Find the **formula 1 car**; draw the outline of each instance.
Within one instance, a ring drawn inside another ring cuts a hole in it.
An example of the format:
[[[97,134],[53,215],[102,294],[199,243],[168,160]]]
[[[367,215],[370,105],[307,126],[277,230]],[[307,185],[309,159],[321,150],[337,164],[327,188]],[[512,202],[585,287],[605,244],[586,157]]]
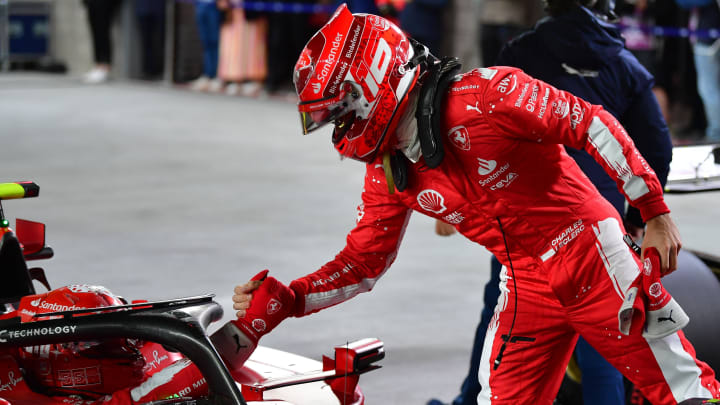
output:
[[[4,349],[39,347],[50,344],[123,338],[135,339],[160,345],[172,353],[180,353],[196,366],[207,384],[208,394],[198,398],[185,398],[182,391],[170,398],[152,404],[192,404],[230,405],[270,403],[280,405],[335,405],[339,404],[362,405],[365,397],[358,386],[359,374],[379,368],[375,363],[384,357],[383,343],[372,337],[334,348],[335,358],[323,357],[322,362],[259,345],[245,364],[226,365],[207,335],[207,325],[222,318],[222,309],[210,294],[155,302],[140,301],[99,308],[63,310],[43,314],[27,321],[24,316],[6,317],[16,311],[21,298],[36,294],[34,281],[51,290],[42,268],[27,268],[27,261],[52,258],[53,250],[45,244],[45,226],[41,223],[18,219],[13,232],[0,206],[0,301],[0,360]],[[0,370],[0,405],[84,403],[82,399],[47,397],[14,371]],[[31,182],[0,183],[0,200],[33,197],[39,195],[39,187]],[[11,396],[12,391],[26,394]]]

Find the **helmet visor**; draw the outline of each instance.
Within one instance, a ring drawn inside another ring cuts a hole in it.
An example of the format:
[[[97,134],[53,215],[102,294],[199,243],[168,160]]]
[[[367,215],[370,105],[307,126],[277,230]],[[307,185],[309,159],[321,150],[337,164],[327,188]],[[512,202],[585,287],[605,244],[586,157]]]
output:
[[[360,92],[349,82],[345,82],[338,94],[329,97],[302,102],[298,103],[298,109],[303,130],[303,134],[307,134],[329,123],[334,122],[347,115],[357,108],[356,101],[360,96]]]
[[[345,108],[343,108],[342,101],[339,97],[332,97],[330,98],[322,99],[299,103],[298,108],[300,115],[301,124],[303,129],[303,134],[307,134],[333,121],[344,114]]]

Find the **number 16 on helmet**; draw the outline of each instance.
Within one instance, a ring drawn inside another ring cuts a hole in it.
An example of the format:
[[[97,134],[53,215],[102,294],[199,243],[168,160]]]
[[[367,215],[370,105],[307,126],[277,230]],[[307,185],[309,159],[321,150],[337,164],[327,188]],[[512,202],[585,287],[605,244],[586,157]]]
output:
[[[414,56],[413,48],[402,30],[384,18],[367,14],[352,14],[344,3],[336,11],[328,23],[313,36],[303,50],[295,66],[293,79],[299,99],[298,108],[304,135],[330,123],[334,124],[332,140],[335,147],[342,156],[370,163],[381,153],[392,150],[397,141],[394,132],[400,117],[407,106],[407,96],[417,82],[420,69],[408,63]]]

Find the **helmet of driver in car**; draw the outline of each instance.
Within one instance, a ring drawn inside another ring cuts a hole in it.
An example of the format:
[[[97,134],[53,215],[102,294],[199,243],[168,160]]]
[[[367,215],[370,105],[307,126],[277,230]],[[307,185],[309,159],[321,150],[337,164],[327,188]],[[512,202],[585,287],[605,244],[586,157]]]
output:
[[[374,161],[378,154],[391,150],[397,142],[394,132],[400,117],[408,104],[408,94],[417,81],[420,69],[409,62],[413,58],[415,51],[409,40],[399,27],[379,16],[367,14],[352,14],[343,3],[327,23],[311,38],[303,50],[295,66],[293,79],[299,99],[298,108],[304,135],[330,123],[334,124],[332,140],[337,151],[343,156],[368,163]]]
[[[25,376],[34,388],[43,393],[50,395],[82,395],[93,398],[112,393],[123,388],[137,386],[143,379],[146,362],[139,348],[143,343],[136,340],[118,337],[101,339],[96,341],[74,341],[47,345],[22,347],[18,352],[18,360],[25,371]],[[98,310],[77,315],[87,315],[110,310],[108,307],[126,304],[122,299],[101,286],[83,285],[68,285],[46,293],[22,297],[18,310],[23,321],[40,321],[62,317],[51,313],[88,309]]]
[[[107,307],[126,304],[120,298],[112,293],[104,287],[78,284],[61,287],[46,293],[24,297],[22,298],[18,309],[23,320],[28,320],[32,317],[36,320],[50,318],[48,317],[40,317],[37,315],[57,312]]]

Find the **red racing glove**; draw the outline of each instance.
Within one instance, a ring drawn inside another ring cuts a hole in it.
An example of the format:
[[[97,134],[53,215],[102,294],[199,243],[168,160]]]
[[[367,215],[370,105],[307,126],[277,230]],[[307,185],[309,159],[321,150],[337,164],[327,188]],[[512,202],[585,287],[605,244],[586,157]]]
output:
[[[642,286],[646,301],[646,317],[643,334],[644,338],[655,339],[664,337],[681,329],[688,324],[689,320],[688,316],[682,308],[667,291],[662,284],[660,278],[661,266],[659,252],[653,247],[645,249],[645,258],[643,263]]]
[[[641,331],[643,337],[647,339],[659,339],[674,333],[681,329],[688,324],[689,318],[682,308],[665,289],[661,281],[661,266],[659,253],[656,248],[648,247],[644,252],[643,267],[639,275],[632,285],[626,292],[624,301],[618,313],[619,323],[619,330],[626,335]]]
[[[245,333],[248,338],[256,344],[260,338],[275,328],[281,321],[290,316],[295,312],[295,294],[293,290],[272,277],[267,277],[269,270],[263,270],[252,278],[251,281],[262,280],[262,284],[257,289],[252,292],[252,299],[244,317],[233,321],[238,328]]]
[[[277,326],[281,321],[295,313],[296,299],[295,292],[272,277],[267,277],[269,270],[263,270],[250,280],[257,281],[262,280],[260,286],[251,292],[252,296],[249,307],[245,312],[245,316],[229,322],[211,335],[210,339],[227,366],[230,370],[238,371],[256,348],[259,339]]]

